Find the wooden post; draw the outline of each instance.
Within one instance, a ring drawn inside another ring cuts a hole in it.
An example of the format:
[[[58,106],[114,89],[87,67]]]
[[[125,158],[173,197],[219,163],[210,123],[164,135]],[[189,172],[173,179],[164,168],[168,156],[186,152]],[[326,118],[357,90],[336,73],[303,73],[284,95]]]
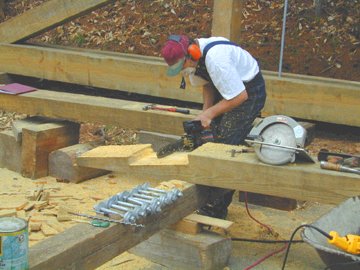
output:
[[[22,147],[22,176],[34,179],[48,175],[48,156],[53,151],[70,145],[77,144],[79,139],[79,124],[65,121],[62,123],[51,123],[36,125],[32,127],[23,128]]]
[[[222,36],[227,38],[235,42],[240,42],[240,37],[241,19],[242,17],[241,8],[243,4],[243,0],[214,0],[213,14],[212,31],[212,36]]]
[[[315,16],[317,16],[318,17],[322,15],[322,0],[314,0],[315,12]]]
[[[5,4],[5,0],[0,0],[0,20],[3,20],[5,17],[4,10]]]

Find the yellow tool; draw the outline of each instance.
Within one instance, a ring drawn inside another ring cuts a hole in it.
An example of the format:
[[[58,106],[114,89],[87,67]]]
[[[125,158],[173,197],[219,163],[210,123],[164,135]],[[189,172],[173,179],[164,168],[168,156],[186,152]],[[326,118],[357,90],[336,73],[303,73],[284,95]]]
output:
[[[338,233],[334,231],[332,231],[328,234],[333,238],[327,240],[329,241],[328,242],[345,251],[352,254],[356,255],[360,255],[360,236],[358,235],[353,235],[349,234],[343,237],[340,237]]]

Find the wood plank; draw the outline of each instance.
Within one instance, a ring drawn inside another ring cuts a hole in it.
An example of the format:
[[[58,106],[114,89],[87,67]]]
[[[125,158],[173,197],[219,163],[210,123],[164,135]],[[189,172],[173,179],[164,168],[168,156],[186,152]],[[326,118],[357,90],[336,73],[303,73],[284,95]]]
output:
[[[85,1],[69,0],[51,0],[39,6],[29,10],[0,24],[0,42],[8,43],[12,43],[26,39],[37,35],[73,19],[81,16],[91,11],[114,1],[115,0],[89,0]]]
[[[241,29],[242,11],[242,6],[244,5],[244,1],[234,0],[218,0],[214,2],[213,11],[213,15],[212,28],[211,30],[212,36],[222,36],[227,38],[235,42],[240,42],[240,33],[239,29]]]
[[[127,168],[131,162],[148,155],[149,153],[153,153],[153,151],[150,144],[142,144],[140,145],[130,145],[124,148],[120,145],[116,145],[100,146],[94,149],[88,151],[77,157],[77,164],[84,167],[95,168],[100,168],[105,169],[111,171],[115,168],[121,167],[123,168]]]
[[[148,95],[201,103],[202,97],[200,89],[190,88],[185,91],[179,89],[179,77],[166,77],[166,65],[161,58],[111,53],[106,53],[84,50],[46,48],[22,45],[0,44],[0,71],[9,73],[92,86],[101,87],[109,89],[126,91]],[[264,110],[264,114],[284,114],[292,117],[360,127],[360,120],[358,116],[360,112],[360,82],[347,81],[301,75],[284,74],[280,79],[275,72],[263,71],[267,87],[268,95]],[[342,113],[337,113],[333,108],[337,108]]]
[[[228,230],[233,224],[233,222],[227,220],[219,219],[211,217],[201,215],[197,214],[192,214],[184,218],[184,220],[200,223],[200,224],[212,226],[224,229],[224,230]]]
[[[12,95],[0,94],[0,109],[34,115],[39,115],[56,118],[60,117],[72,121],[93,122],[97,123],[117,125],[124,128],[137,129],[180,135],[184,133],[182,125],[182,122],[193,118],[200,111],[192,110],[190,115],[160,111],[146,111],[142,110],[146,103],[137,102],[115,99],[89,96],[77,94],[63,93],[44,90],[38,90],[33,92],[20,95]]]
[[[171,224],[170,229],[187,234],[191,234],[193,235],[198,234],[201,230],[200,224],[195,222],[183,219],[172,225]]]
[[[112,225],[108,228],[96,228],[86,224],[80,224],[68,229],[61,233],[45,240],[31,247],[29,253],[29,261],[30,269],[34,270],[61,269],[93,269],[99,266],[132,247],[146,239],[160,230],[165,228],[181,219],[203,205],[208,193],[200,187],[189,184],[184,184],[185,188],[183,191],[184,196],[180,198],[172,205],[166,206],[159,215],[151,216],[144,219],[145,228],[136,228],[132,226],[118,225]]]
[[[158,159],[150,144],[139,144],[137,145],[115,145],[101,146],[87,152],[77,157],[77,164],[84,167],[103,169],[111,171],[126,170],[130,165],[139,167],[143,165],[147,166],[150,165],[164,167],[170,167],[183,166],[188,164],[187,154],[179,153],[160,159]]]

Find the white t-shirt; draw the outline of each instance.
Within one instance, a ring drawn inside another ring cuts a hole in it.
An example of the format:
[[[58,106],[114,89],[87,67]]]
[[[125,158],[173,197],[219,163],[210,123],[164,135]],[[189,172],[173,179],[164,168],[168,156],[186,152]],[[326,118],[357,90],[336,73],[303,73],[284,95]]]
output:
[[[247,82],[253,79],[259,71],[259,67],[257,61],[245,50],[238,46],[223,44],[219,44],[212,47],[208,52],[206,56],[205,63],[208,72],[215,86],[225,100],[229,100],[235,97],[245,90],[244,82]],[[199,38],[198,41],[202,54],[206,45],[212,42],[222,40],[229,41],[225,38],[221,37],[213,37],[209,38]]]

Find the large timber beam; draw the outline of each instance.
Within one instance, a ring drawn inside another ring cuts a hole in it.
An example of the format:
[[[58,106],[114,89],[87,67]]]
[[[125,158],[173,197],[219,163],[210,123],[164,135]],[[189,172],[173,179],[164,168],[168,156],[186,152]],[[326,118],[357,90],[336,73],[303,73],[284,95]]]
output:
[[[77,164],[81,166],[113,170],[136,177],[140,177],[152,180],[160,181],[177,177],[195,184],[225,188],[258,193],[307,201],[335,204],[343,201],[349,197],[360,195],[360,175],[330,171],[321,169],[318,163],[306,163],[299,161],[297,163],[280,166],[272,166],[260,162],[254,153],[239,154],[234,157],[230,154],[232,149],[241,150],[242,146],[237,146],[207,143],[188,154],[186,159],[186,153],[176,153],[161,159],[143,149],[143,155],[136,150],[136,156],[119,155],[122,151],[127,154],[135,146],[119,146],[115,148],[111,146],[103,146],[89,151],[77,158]]]
[[[195,210],[204,205],[207,195],[207,191],[197,186],[185,183],[185,188],[183,191],[183,197],[181,197],[172,205],[164,207],[160,214],[147,217],[141,223],[146,226],[143,228],[136,228],[132,226],[117,225],[113,225],[108,228],[96,228],[87,224],[79,224],[59,234],[44,240],[30,248],[29,257],[29,265],[31,270],[66,269],[76,269],[81,270],[90,269],[94,269],[148,238],[157,232],[175,223]]]
[[[88,0],[84,1],[72,0],[50,0],[35,8],[29,10],[0,24],[0,42],[8,43],[12,43],[33,37],[50,29],[56,26],[64,23],[98,8],[109,3],[114,2],[114,0]]]
[[[160,58],[135,55],[129,55],[114,53],[104,53],[87,50],[73,49],[46,48],[31,46],[23,46],[7,44],[0,44],[0,71],[9,73],[59,81],[126,91],[148,95],[201,103],[202,97],[200,89],[191,88],[184,90],[179,89],[179,77],[166,77],[166,66]],[[346,81],[299,75],[284,74],[280,79],[274,72],[264,71],[267,88],[268,96],[264,111],[265,114],[284,114],[292,117],[360,127],[360,117],[360,82]]]
[[[41,90],[36,91],[20,95],[14,95],[0,94],[0,109],[8,111],[17,112],[32,115],[36,115],[66,119],[72,121],[87,122],[117,125],[124,128],[137,129],[179,135],[183,134],[182,122],[194,118],[198,111],[196,110],[191,110],[191,114],[187,115],[176,113],[161,111],[145,111],[142,109],[147,103],[128,101],[123,100],[67,93]]]
[[[91,50],[56,48],[47,48],[32,46],[21,45],[2,44],[0,47],[0,71],[18,75],[23,75],[51,80],[124,91],[181,100],[185,100],[201,102],[201,92],[188,87],[185,91],[179,88],[181,78],[175,78],[166,76],[166,66],[160,58],[116,53],[102,52]]]

